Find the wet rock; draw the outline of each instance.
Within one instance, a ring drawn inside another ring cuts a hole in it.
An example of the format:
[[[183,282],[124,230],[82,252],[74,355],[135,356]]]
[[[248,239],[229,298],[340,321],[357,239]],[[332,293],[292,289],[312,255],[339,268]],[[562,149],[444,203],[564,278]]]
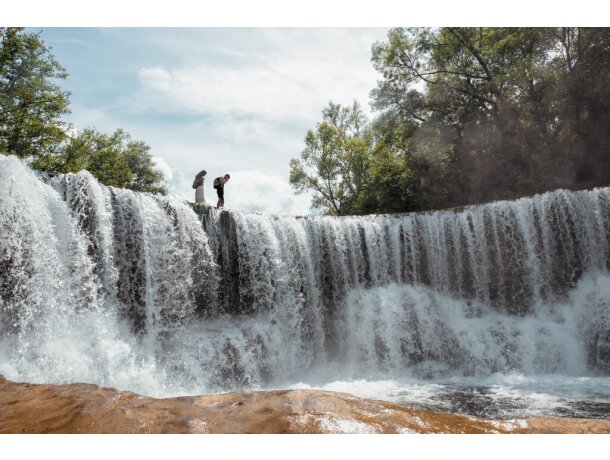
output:
[[[528,418],[500,420],[418,410],[387,402],[357,398],[348,394],[310,390],[286,390],[263,392],[244,392],[215,395],[157,399],[89,384],[43,385],[11,382],[0,376],[0,433],[404,433],[610,433],[610,420]]]

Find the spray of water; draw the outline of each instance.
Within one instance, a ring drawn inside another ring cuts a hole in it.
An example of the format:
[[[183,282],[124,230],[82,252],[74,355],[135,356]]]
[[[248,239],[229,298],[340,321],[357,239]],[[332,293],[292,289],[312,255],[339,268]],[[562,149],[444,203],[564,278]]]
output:
[[[191,207],[176,199],[101,186],[87,171],[43,181],[17,158],[0,156],[0,373],[16,380],[58,383],[84,381],[155,395],[198,393],[235,389],[285,386],[296,382],[396,378],[435,379],[457,376],[482,380],[498,374],[596,376],[610,374],[610,188],[578,192],[560,190],[530,198],[438,212],[391,216],[347,217],[278,217]]]

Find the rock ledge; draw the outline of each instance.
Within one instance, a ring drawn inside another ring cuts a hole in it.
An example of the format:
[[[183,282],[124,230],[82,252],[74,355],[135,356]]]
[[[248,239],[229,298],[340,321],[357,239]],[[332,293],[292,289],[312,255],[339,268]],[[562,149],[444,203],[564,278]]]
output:
[[[492,420],[460,415],[417,410],[387,402],[357,398],[349,394],[314,390],[291,390],[256,392],[243,392],[214,395],[157,399],[90,384],[72,384],[60,385],[17,383],[0,376],[0,433],[610,433],[610,420],[528,418],[504,420]]]

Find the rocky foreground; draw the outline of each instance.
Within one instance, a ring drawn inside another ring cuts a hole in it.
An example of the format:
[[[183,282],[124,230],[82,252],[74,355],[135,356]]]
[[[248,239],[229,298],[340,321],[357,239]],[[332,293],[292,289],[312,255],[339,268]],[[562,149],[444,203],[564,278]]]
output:
[[[0,433],[610,433],[610,421],[604,420],[530,418],[503,420],[491,420],[459,415],[418,410],[387,402],[363,399],[342,393],[308,390],[297,390],[231,393],[218,395],[157,399],[89,384],[75,384],[59,385],[15,383],[0,376]]]

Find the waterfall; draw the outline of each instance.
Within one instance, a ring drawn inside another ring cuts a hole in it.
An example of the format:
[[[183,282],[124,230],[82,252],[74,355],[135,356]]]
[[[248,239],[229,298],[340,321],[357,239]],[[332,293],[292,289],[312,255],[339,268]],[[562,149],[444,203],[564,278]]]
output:
[[[0,155],[0,373],[15,380],[58,383],[84,381],[158,395],[259,388],[306,380],[313,374],[345,379],[405,376],[427,379],[450,375],[485,376],[495,373],[609,375],[610,367],[610,187],[578,192],[559,190],[527,198],[435,212],[357,217],[279,217],[191,206],[177,199],[103,186],[87,171],[44,179],[14,157]]]

